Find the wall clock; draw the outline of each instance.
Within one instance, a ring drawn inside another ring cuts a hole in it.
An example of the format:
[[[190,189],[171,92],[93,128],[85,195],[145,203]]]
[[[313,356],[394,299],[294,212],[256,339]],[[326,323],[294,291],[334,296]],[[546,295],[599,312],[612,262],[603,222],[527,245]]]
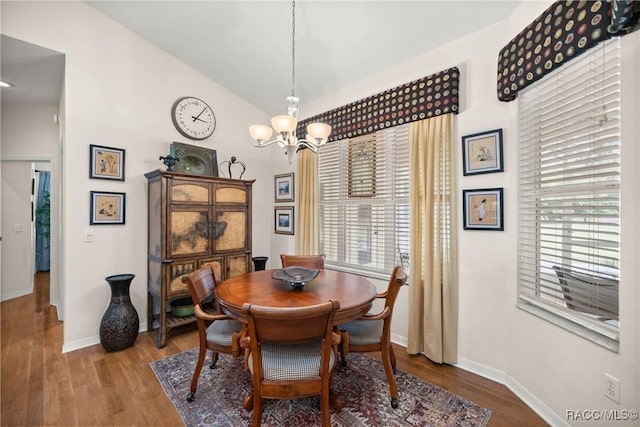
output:
[[[202,140],[211,136],[215,130],[216,124],[215,116],[211,108],[207,103],[196,97],[182,97],[175,102],[172,108],[172,120],[177,130],[185,137],[194,140]]]

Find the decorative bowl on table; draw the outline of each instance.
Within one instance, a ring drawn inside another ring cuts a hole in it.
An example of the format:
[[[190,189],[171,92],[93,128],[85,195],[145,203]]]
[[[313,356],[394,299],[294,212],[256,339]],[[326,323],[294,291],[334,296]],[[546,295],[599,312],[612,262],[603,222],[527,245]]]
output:
[[[311,281],[319,274],[320,270],[318,269],[308,269],[306,268],[293,266],[287,268],[276,270],[272,273],[272,278],[274,279],[286,281],[294,288],[301,288],[305,286],[307,282]]]

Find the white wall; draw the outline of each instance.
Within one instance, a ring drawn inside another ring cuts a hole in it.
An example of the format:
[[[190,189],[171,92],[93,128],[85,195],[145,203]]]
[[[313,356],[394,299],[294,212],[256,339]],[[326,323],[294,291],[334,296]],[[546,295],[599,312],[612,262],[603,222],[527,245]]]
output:
[[[620,352],[614,353],[565,331],[516,308],[517,266],[517,100],[510,103],[498,102],[496,92],[497,57],[500,49],[550,5],[551,1],[531,2],[524,1],[508,20],[434,50],[305,106],[308,117],[453,66],[461,69],[460,113],[455,119],[456,159],[461,159],[461,136],[502,127],[504,134],[505,172],[464,177],[461,166],[457,165],[459,278],[459,366],[504,383],[517,393],[552,425],[566,425],[566,411],[581,409],[638,409],[640,405],[640,371],[639,367],[640,307],[638,262],[640,258],[638,216],[640,197],[638,186],[639,139],[640,59],[640,36],[638,32],[623,38],[624,59],[623,108],[622,262]],[[503,187],[505,192],[505,232],[463,231],[460,222],[462,217],[461,189]],[[407,291],[403,290],[397,303],[392,331],[395,342],[407,343]],[[604,397],[604,372],[621,379],[621,403],[617,405]],[[639,425],[637,420],[601,422],[585,421],[583,425]]]
[[[278,165],[281,160],[276,149],[256,150],[252,145],[247,129],[251,123],[267,123],[269,118],[257,109],[82,2],[2,2],[2,33],[18,39],[66,54],[66,72],[63,97],[64,108],[63,185],[63,217],[62,292],[65,306],[64,351],[97,343],[100,320],[108,304],[110,290],[103,277],[118,273],[132,273],[136,275],[131,288],[131,297],[140,317],[142,329],[146,329],[147,300],[146,295],[147,259],[146,190],[145,172],[164,167],[157,156],[167,154],[171,141],[188,142],[177,133],[170,119],[171,106],[178,97],[189,95],[200,97],[209,103],[216,114],[217,126],[213,136],[197,145],[216,149],[219,162],[235,156],[247,164],[245,179],[255,179],[253,205],[253,251],[257,256],[270,253],[273,222],[273,178],[271,156]],[[89,194],[91,190],[126,192],[126,225],[94,226],[95,243],[83,243],[83,232],[89,227]],[[125,183],[88,179],[89,143],[125,149]]]
[[[2,228],[4,236],[2,258],[2,266],[1,297],[2,301],[31,293],[33,284],[32,265],[33,259],[31,233],[31,170],[33,160],[49,160],[52,172],[52,236],[55,236],[57,220],[56,204],[54,200],[57,194],[57,168],[58,127],[53,121],[53,115],[58,112],[58,105],[21,105],[2,108],[1,130],[2,151],[0,156],[3,160],[2,179],[3,184],[2,199],[3,221]],[[51,242],[52,271],[51,276],[52,304],[56,305],[58,297],[57,269],[55,265],[57,239]],[[15,224],[23,224],[24,232],[15,232]]]

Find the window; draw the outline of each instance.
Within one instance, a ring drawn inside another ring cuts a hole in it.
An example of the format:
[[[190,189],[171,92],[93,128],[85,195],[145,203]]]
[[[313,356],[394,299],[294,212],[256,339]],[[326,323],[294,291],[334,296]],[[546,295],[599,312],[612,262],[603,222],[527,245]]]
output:
[[[387,278],[394,265],[401,265],[408,269],[409,235],[409,162],[408,125],[402,125],[361,136],[327,144],[320,149],[318,158],[319,192],[320,251],[326,255],[326,264],[335,268],[351,270]]]
[[[518,98],[520,135],[519,160],[519,185],[518,306],[617,352],[619,338],[618,291],[619,286],[620,198],[619,186],[620,178],[620,63],[619,40],[613,39],[590,50],[530,87],[522,91]]]

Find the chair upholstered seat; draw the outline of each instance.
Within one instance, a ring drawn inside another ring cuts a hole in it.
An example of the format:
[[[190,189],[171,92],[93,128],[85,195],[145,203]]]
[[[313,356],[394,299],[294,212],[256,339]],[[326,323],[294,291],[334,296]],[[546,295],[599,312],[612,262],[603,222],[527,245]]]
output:
[[[322,341],[314,341],[312,342],[297,344],[263,344],[261,348],[262,350],[262,361],[264,380],[277,381],[294,381],[320,376],[320,357],[322,349]],[[336,356],[333,350],[330,352],[329,369],[333,369],[336,361]],[[253,373],[253,360],[250,353],[248,362],[249,366],[249,370]]]
[[[383,331],[384,320],[366,321],[360,321],[356,320],[340,325],[340,329],[349,333],[350,345],[361,345],[380,344]]]
[[[206,340],[220,346],[231,346],[232,344],[234,333],[240,333],[242,329],[242,324],[234,319],[224,319],[222,320],[218,320],[209,325],[206,331]]]

